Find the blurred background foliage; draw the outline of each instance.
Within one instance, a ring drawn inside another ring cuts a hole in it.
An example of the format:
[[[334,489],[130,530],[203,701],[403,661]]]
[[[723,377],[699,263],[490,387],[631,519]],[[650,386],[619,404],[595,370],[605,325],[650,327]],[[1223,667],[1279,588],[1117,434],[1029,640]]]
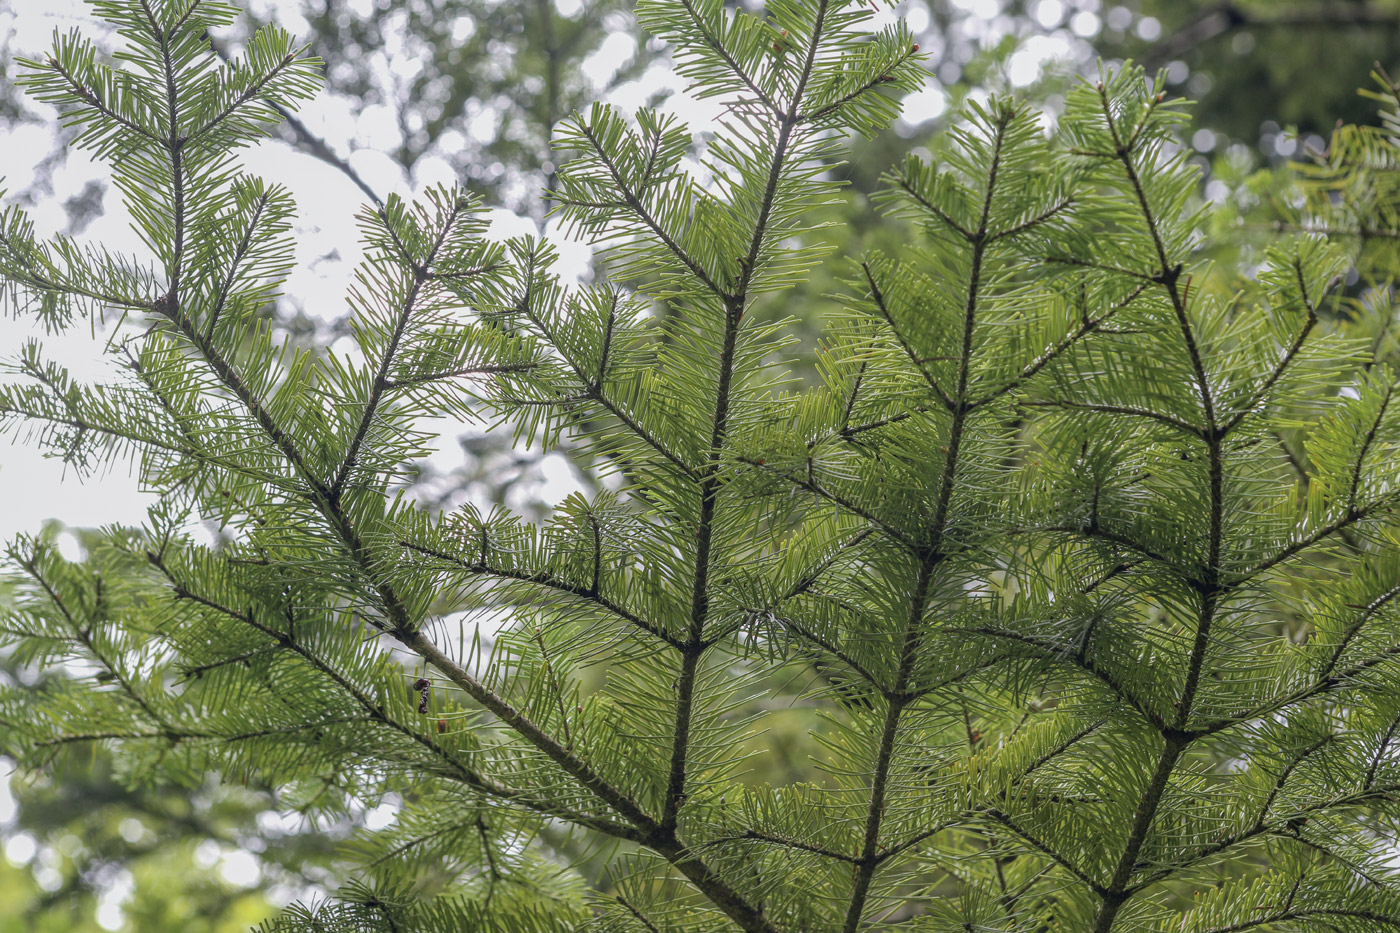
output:
[[[915,29],[930,72],[929,88],[906,102],[905,117],[893,133],[854,142],[846,164],[832,169],[851,184],[848,198],[830,207],[825,240],[847,257],[911,233],[876,215],[868,200],[883,172],[911,148],[937,152],[939,134],[964,97],[1009,88],[1054,116],[1074,78],[1128,57],[1165,71],[1172,92],[1198,100],[1189,145],[1202,171],[1201,198],[1233,209],[1215,213],[1204,247],[1218,262],[1209,287],[1232,291],[1261,245],[1296,217],[1302,180],[1324,201],[1349,169],[1326,157],[1338,122],[1373,123],[1374,103],[1358,94],[1375,63],[1400,74],[1400,0],[905,0],[896,10]],[[629,106],[660,104],[684,92],[661,45],[636,33],[627,0],[247,0],[240,28],[214,38],[217,48],[233,51],[259,25],[273,19],[302,36],[326,65],[327,95],[362,131],[353,138],[327,138],[299,120],[282,127],[284,142],[353,177],[367,198],[383,195],[351,168],[356,149],[372,146],[391,158],[410,187],[429,161],[446,165],[489,204],[505,208],[547,232],[547,192],[558,155],[549,146],[552,127],[574,109],[601,96]],[[366,801],[356,817],[332,826],[310,821],[273,789],[209,780],[189,786],[128,786],[104,745],[94,742],[55,749],[51,770],[41,775],[10,774],[0,803],[0,933],[116,930],[215,933],[247,929],[271,915],[279,904],[337,886],[336,846],[393,801]],[[470,500],[503,503],[537,517],[550,509],[550,474],[540,452],[512,450],[507,433],[491,434],[463,432],[456,467],[424,466],[413,492],[431,509]],[[803,691],[822,671],[789,667],[772,672],[793,702],[772,712],[766,739],[780,773],[754,776],[781,782],[810,778],[816,719],[802,704]],[[36,0],[0,0],[0,138],[27,124],[50,126],[53,115],[14,92],[17,56],[15,21],[47,15]],[[108,192],[102,180],[60,185],[54,177],[69,155],[60,132],[17,198],[62,200],[70,233],[79,234],[101,212]],[[755,310],[764,317],[787,319],[805,347],[813,347],[844,269],[830,262],[802,288]],[[1390,316],[1389,285],[1367,273],[1394,267],[1395,242],[1377,241],[1335,314]],[[290,294],[265,310],[269,320],[295,341],[319,344],[345,332],[345,320],[313,316]],[[0,679],[39,691],[65,671],[35,671],[0,652]],[[598,850],[567,836],[555,848],[600,886]],[[588,490],[605,483],[606,465],[573,456],[568,466],[573,484]],[[78,549],[94,532],[79,532],[71,540]],[[1395,347],[1377,347],[1380,357],[1396,357]],[[13,769],[0,756],[0,779]]]

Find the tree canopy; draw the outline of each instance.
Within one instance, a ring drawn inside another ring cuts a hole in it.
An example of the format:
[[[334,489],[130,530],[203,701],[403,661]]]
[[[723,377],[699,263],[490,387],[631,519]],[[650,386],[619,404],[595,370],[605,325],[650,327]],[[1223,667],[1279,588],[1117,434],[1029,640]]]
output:
[[[9,309],[57,331],[101,326],[112,379],[78,381],[33,342],[8,361],[0,421],[83,471],[131,458],[159,500],[142,526],[106,528],[72,561],[49,533],[20,537],[6,552],[14,575],[0,621],[17,673],[0,691],[4,749],[32,773],[66,775],[86,748],[102,747],[126,788],[245,784],[316,825],[354,825],[327,892],[266,921],[263,931],[452,929],[1165,931],[1374,930],[1400,925],[1400,890],[1387,854],[1400,801],[1396,414],[1393,320],[1400,87],[1378,70],[1383,126],[1340,126],[1308,169],[1231,180],[1203,199],[1183,101],[1130,63],[1074,85],[1054,119],[1012,95],[973,96],[926,158],[911,154],[883,175],[867,243],[832,222],[869,203],[840,183],[849,141],[881,133],[927,76],[922,48],[905,24],[876,25],[868,2],[778,0],[756,14],[708,0],[641,0],[636,20],[725,118],[701,128],[664,109],[591,104],[563,120],[549,201],[566,227],[602,249],[598,280],[565,286],[543,238],[488,239],[482,201],[462,187],[370,201],[359,214],[365,256],[349,294],[349,345],[308,347],[273,327],[266,314],[292,267],[293,202],[285,188],[244,171],[238,153],[319,90],[319,65],[281,28],[264,27],[232,58],[209,43],[237,11],[213,0],[94,0],[124,44],[110,64],[81,33],[58,36],[49,56],[24,63],[24,91],[59,107],[78,144],[108,162],[135,223],[135,244],[39,238],[19,206],[0,211],[0,277]],[[437,509],[409,492],[440,419],[487,423],[524,443],[586,456],[602,480],[537,522],[500,508]],[[818,344],[774,310],[812,295],[811,281],[831,291]],[[391,801],[387,826],[362,813]]]

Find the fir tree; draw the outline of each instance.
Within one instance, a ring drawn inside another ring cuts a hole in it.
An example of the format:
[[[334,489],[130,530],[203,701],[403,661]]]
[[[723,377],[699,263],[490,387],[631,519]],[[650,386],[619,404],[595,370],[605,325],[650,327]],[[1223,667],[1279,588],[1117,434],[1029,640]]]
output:
[[[706,0],[644,0],[638,20],[730,114],[704,146],[705,177],[686,165],[697,135],[671,115],[594,107],[567,120],[556,142],[571,153],[552,198],[573,228],[608,246],[606,285],[563,289],[540,241],[487,242],[478,203],[455,189],[365,209],[352,353],[287,352],[258,321],[291,264],[287,192],[240,171],[235,152],[317,88],[316,66],[278,29],[262,30],[241,59],[221,64],[204,37],[234,11],[200,0],[93,0],[129,43],[117,68],[100,62],[80,35],[62,36],[22,79],[112,165],[150,259],[60,238],[40,243],[20,210],[0,215],[0,269],[12,307],[57,329],[101,321],[121,379],[81,385],[32,345],[13,358],[0,398],[4,419],[81,469],[131,454],[161,501],[142,528],[112,528],[84,562],[66,561],[44,535],[11,546],[20,594],[3,627],[24,664],[83,664],[92,676],[0,696],[7,750],[35,769],[68,746],[111,745],[128,782],[256,778],[317,819],[396,793],[399,819],[347,848],[357,872],[332,901],[292,909],[268,930],[842,930],[1132,931],[1371,930],[1400,927],[1400,889],[1385,856],[1400,789],[1395,447],[1389,272],[1394,269],[1394,145],[1383,130],[1339,130],[1294,234],[1227,273],[1199,261],[1210,213],[1175,135],[1184,109],[1130,66],[1076,88],[1051,135],[1030,108],[1004,98],[969,107],[936,166],[911,158],[887,176],[888,221],[917,231],[895,255],[830,256],[816,210],[841,195],[828,172],[848,136],[879,132],[923,75],[918,48],[900,25],[871,32],[866,3],[782,0],[755,16]],[[422,419],[447,415],[509,424],[522,441],[584,443],[615,476],[615,492],[568,499],[539,527],[499,511],[433,514],[399,491],[428,442]],[[845,270],[844,307],[819,351],[821,385],[794,385],[784,327],[745,316],[759,296],[780,295],[820,264]],[[794,677],[816,715],[817,767],[794,781],[756,780],[765,724],[790,704]],[[608,852],[607,879],[583,878],[562,856],[569,837]],[[191,539],[191,516],[226,530],[216,546]]]

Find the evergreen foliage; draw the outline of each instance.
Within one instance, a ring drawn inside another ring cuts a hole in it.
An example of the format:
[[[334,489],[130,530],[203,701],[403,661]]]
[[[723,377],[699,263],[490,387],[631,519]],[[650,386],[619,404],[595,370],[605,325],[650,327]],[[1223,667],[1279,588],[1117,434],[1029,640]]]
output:
[[[361,213],[367,257],[352,294],[354,350],[318,355],[281,346],[258,316],[291,264],[288,195],[240,171],[235,152],[316,88],[316,66],[278,29],[263,30],[237,62],[220,64],[204,35],[234,12],[209,0],[93,0],[129,43],[114,68],[78,36],[61,36],[23,82],[82,128],[80,142],[111,162],[150,260],[65,239],[38,242],[20,210],[0,214],[0,271],[11,307],[61,330],[85,315],[109,328],[120,381],[81,385],[32,345],[11,360],[0,416],[80,469],[132,454],[161,502],[142,529],[114,528],[84,562],[66,561],[48,536],[22,538],[8,550],[21,594],[2,626],[21,664],[81,664],[92,676],[0,695],[6,750],[37,769],[66,747],[107,743],[130,784],[256,779],[317,820],[394,793],[399,818],[348,847],[358,875],[334,900],[293,909],[265,930],[629,929],[1086,931],[1377,930],[1400,926],[1400,884],[1386,858],[1400,792],[1396,413],[1389,274],[1395,267],[1394,143],[1386,131],[1342,129],[1313,176],[1299,231],[1223,272],[1199,261],[1210,212],[1175,137],[1184,109],[1131,66],[1075,89],[1054,132],[1010,98],[970,105],[935,166],[911,158],[887,176],[887,221],[917,231],[898,252],[851,258],[824,254],[818,209],[840,196],[827,171],[848,136],[877,133],[923,76],[917,47],[902,26],[870,32],[865,2],[775,0],[763,16],[731,12],[718,0],[642,0],[638,20],[729,114],[692,165],[696,133],[672,116],[594,107],[567,120],[556,141],[573,153],[553,197],[571,227],[608,246],[606,285],[561,288],[543,242],[487,242],[478,203],[453,189]],[[523,441],[585,443],[614,474],[614,492],[568,499],[539,527],[500,511],[433,514],[399,492],[431,440],[420,424],[443,414],[509,423]],[[820,386],[793,384],[785,326],[745,317],[754,300],[787,291],[819,263],[845,270],[844,308],[819,350]],[[792,781],[761,780],[764,726],[793,699],[792,680],[815,717],[816,769]],[[609,854],[604,881],[571,870],[578,843]],[[190,536],[191,516],[226,530],[212,547]]]

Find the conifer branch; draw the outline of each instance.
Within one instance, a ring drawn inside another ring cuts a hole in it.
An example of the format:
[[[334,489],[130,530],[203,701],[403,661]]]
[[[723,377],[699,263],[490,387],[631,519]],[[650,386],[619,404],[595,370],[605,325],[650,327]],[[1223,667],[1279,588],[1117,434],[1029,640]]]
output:
[[[899,173],[895,177],[896,185],[922,208],[956,232],[961,238],[969,243],[973,243],[976,237],[974,232],[959,222],[943,209],[923,195],[903,174]]]
[[[161,728],[161,734],[168,737],[179,731],[137,690],[131,680],[115,661],[96,645],[91,632],[91,622],[84,624],[75,617],[59,591],[50,580],[46,578],[33,557],[21,557],[11,548],[10,556],[41,588],[52,605],[57,608],[72,636],[100,664],[137,708],[155,724]],[[98,576],[93,584],[100,588],[102,578]]]
[[[1256,828],[1262,829],[1266,824],[1269,813],[1292,773],[1312,755],[1334,741],[1335,737],[1329,734],[1305,747],[1284,767],[1274,782],[1260,808],[1259,815],[1255,823]]]
[[[1127,840],[1106,890],[1101,892],[1102,904],[1094,922],[1093,933],[1109,933],[1121,908],[1132,895],[1128,887],[1139,855],[1177,764],[1196,736],[1187,730],[1222,593],[1228,588],[1221,584],[1221,551],[1224,523],[1224,469],[1222,445],[1225,434],[1218,420],[1213,392],[1184,298],[1178,287],[1182,266],[1169,259],[1159,225],[1133,162],[1134,147],[1151,112],[1150,107],[1127,145],[1123,144],[1106,90],[1101,82],[1097,87],[1103,115],[1116,148],[1115,153],[1129,183],[1152,242],[1159,267],[1154,279],[1167,291],[1192,368],[1205,419],[1203,436],[1208,452],[1209,498],[1207,550],[1196,588],[1199,601],[1196,630],[1176,714],[1169,728],[1161,730],[1163,746],[1153,773],[1143,790]]]
[[[429,383],[470,376],[523,373],[538,368],[538,363],[519,363],[517,364],[482,364],[464,367],[446,371],[428,373],[400,379],[389,379],[385,381],[385,389],[411,388]]]
[[[1370,790],[1374,785],[1379,769],[1385,758],[1387,752],[1392,748],[1397,732],[1400,732],[1400,715],[1396,715],[1382,736],[1368,766],[1362,785],[1363,789]]]
[[[898,413],[871,421],[853,425],[846,425],[840,430],[839,435],[849,440],[864,433],[904,421],[915,415],[935,410],[932,406],[926,406],[920,405]]]
[[[825,858],[852,863],[856,861],[855,857],[826,847],[750,829],[741,834],[717,838],[705,844],[709,846],[717,846],[734,841],[753,840],[788,849],[819,855]]]
[[[267,71],[252,84],[237,95],[227,106],[197,129],[190,131],[186,136],[186,144],[195,142],[218,127],[250,101],[261,95],[263,91],[277,76],[285,71],[297,61],[296,53],[285,55],[275,68]],[[198,4],[191,4],[192,8]]]
[[[776,933],[759,912],[745,902],[713,870],[675,838],[673,827],[664,830],[630,797],[597,774],[589,765],[455,662],[414,627],[414,621],[392,586],[379,579],[369,550],[327,485],[314,475],[297,446],[247,386],[237,372],[191,324],[172,299],[161,308],[204,357],[222,381],[243,403],[310,488],[309,496],[387,609],[389,624],[382,629],[415,652],[523,738],[553,760],[577,782],[607,804],[632,825],[627,838],[642,842],[668,859],[686,877],[747,930]]]
[[[1069,198],[1064,198],[1032,217],[1010,228],[998,232],[989,236],[988,242],[993,243],[1003,239],[1013,237],[1042,225],[1074,206],[1074,201]]]
[[[255,207],[242,236],[230,260],[228,269],[219,288],[205,328],[207,336],[212,337],[239,269],[252,244],[252,239],[269,201],[268,192],[263,192],[256,201]]]
[[[963,631],[995,639],[1010,641],[1033,649],[1037,654],[1053,664],[1063,664],[1085,674],[1108,689],[1111,694],[1139,713],[1148,724],[1158,729],[1166,728],[1168,724],[1166,719],[1146,705],[1144,701],[1129,690],[1128,686],[1110,673],[1101,668],[1087,656],[1087,644],[1082,644],[1078,651],[1068,650],[1066,646],[1059,645],[1017,632],[987,627],[980,627]]]
[[[286,631],[259,619],[252,609],[238,610],[194,591],[179,577],[160,554],[147,551],[148,562],[167,579],[177,599],[187,600],[242,623],[262,634],[278,646],[295,654],[337,686],[344,694],[365,710],[370,719],[409,739],[442,764],[457,780],[483,793],[546,815],[589,827],[614,837],[638,841],[636,829],[586,814],[572,812],[500,784],[469,768],[431,739],[392,716],[382,705]]]
[[[724,301],[728,301],[732,296],[717,284],[708,272],[664,228],[641,200],[639,194],[628,185],[615,161],[609,157],[601,140],[592,126],[580,119],[578,126],[592,147],[599,160],[608,171],[612,181],[623,196],[623,202],[652,232],[663,245],[714,295]],[[559,204],[568,204],[573,202],[560,198]]]
[[[803,68],[795,85],[791,107],[781,118],[748,250],[739,262],[740,276],[733,293],[724,295],[725,319],[707,461],[701,472],[700,509],[696,532],[695,566],[686,646],[681,649],[681,668],[677,681],[677,695],[670,763],[662,814],[662,827],[673,833],[685,797],[695,688],[700,661],[707,648],[705,638],[711,600],[709,577],[716,511],[721,490],[723,457],[727,443],[732,384],[739,327],[748,299],[749,287],[757,265],[797,121],[797,117],[823,35],[829,0],[818,0]]]
[[[973,334],[976,323],[983,265],[988,245],[988,224],[996,191],[1007,127],[1014,115],[1009,106],[998,113],[994,126],[993,148],[978,228],[969,241],[971,254],[956,390],[950,405],[952,417],[945,458],[928,543],[918,548],[919,568],[905,627],[896,677],[892,689],[875,759],[870,801],[866,814],[861,864],[854,873],[852,891],[843,929],[845,933],[856,933],[860,925],[869,889],[879,864],[875,858],[879,848],[881,827],[885,814],[884,798],[901,716],[910,699],[906,692],[922,640],[920,631],[928,602],[934,569],[945,556],[942,549],[965,426],[970,412],[968,393],[973,351]]]
[[[642,912],[621,894],[615,894],[614,898],[619,903],[650,933],[661,933],[661,930]]]
[[[686,460],[658,438],[641,423],[636,416],[603,389],[611,343],[612,318],[609,319],[609,330],[601,358],[600,371],[595,377],[586,373],[584,367],[561,347],[557,333],[533,308],[528,295],[520,303],[520,311],[540,332],[560,354],[584,388],[572,400],[591,399],[613,416],[634,435],[654,450],[679,470],[688,479],[697,480],[699,475]],[[615,291],[611,299],[614,312],[620,297]]]
[[[1104,897],[1109,893],[1107,888],[1081,869],[1070,859],[1020,824],[1009,815],[995,808],[989,808],[986,812],[990,818],[1060,866],[1100,897]]]
[[[25,262],[5,269],[7,279],[40,292],[78,296],[102,303],[113,307],[136,311],[151,311],[157,306],[157,301],[120,294],[109,290],[88,288],[71,282],[60,282],[34,267],[48,267],[46,259],[31,249],[28,244],[17,243],[0,233],[0,247],[20,253]]]
[[[975,410],[1020,387],[1051,363],[1098,330],[1135,301],[1147,288],[1150,283],[1142,282],[1123,299],[1113,304],[1108,311],[1096,318],[1085,317],[1079,326],[1024,367],[1016,378],[970,404]]]
[[[1318,907],[1314,908],[1293,908],[1258,917],[1221,927],[1212,927],[1203,933],[1242,933],[1272,924],[1296,920],[1306,921],[1315,918],[1325,921],[1334,918],[1346,920],[1358,920],[1382,925],[1387,928],[1400,930],[1400,916],[1387,916],[1375,911],[1360,909],[1350,909],[1338,907]]]
[[[902,349],[947,410],[954,411],[955,402],[948,396],[928,369],[926,364],[903,335],[895,321],[893,315],[885,301],[883,294],[867,262],[862,262],[861,267],[871,292],[872,300]]]
[[[275,100],[263,98],[264,102],[277,113],[280,119],[292,130],[292,134],[302,151],[333,167],[355,185],[377,208],[382,219],[384,207],[383,199],[346,160],[337,155],[323,139],[314,133],[293,111]],[[206,32],[204,36],[217,56],[226,64],[232,64],[233,60],[221,43]]]
[[[1177,417],[1148,409],[1130,406],[1101,403],[1086,403],[1065,399],[1043,400],[1027,400],[1017,403],[1024,407],[1059,408],[1128,416],[1153,420],[1196,438],[1204,437],[1205,430],[1198,426]]]
[[[423,261],[419,263],[406,256],[412,277],[412,281],[401,305],[372,382],[362,415],[352,435],[350,442],[329,486],[328,495],[332,502],[338,502],[348,480],[356,467],[359,454],[385,393],[390,387],[389,373],[424,286],[428,280],[428,273],[436,260],[439,252],[467,205],[459,199],[443,220]],[[394,224],[386,216],[383,221],[386,229],[393,231]]]
[[[785,480],[795,486],[854,514],[865,520],[896,542],[911,551],[916,550],[918,545],[912,536],[891,524],[871,510],[832,490],[819,483],[811,473],[809,460],[809,476],[803,477],[793,472],[780,470],[754,458],[740,456],[735,458],[738,462],[755,467]]]
[[[8,301],[53,327],[94,305],[143,312],[146,335],[111,338],[135,376],[106,398],[26,348],[0,416],[80,466],[135,450],[142,480],[162,497],[144,532],[114,531],[84,564],[57,561],[48,537],[19,554],[44,580],[18,580],[19,612],[0,609],[0,635],[41,660],[95,656],[98,686],[0,692],[0,725],[16,728],[23,766],[50,766],[64,750],[94,742],[155,778],[192,762],[265,772],[271,789],[364,755],[364,766],[324,777],[309,810],[418,783],[424,796],[363,854],[386,893],[424,856],[461,861],[473,903],[351,896],[314,914],[329,927],[359,916],[387,925],[577,926],[571,898],[523,906],[549,864],[620,844],[647,902],[615,900],[612,919],[659,931],[644,909],[683,877],[707,921],[770,933],[800,926],[861,933],[959,885],[967,923],[1114,933],[1136,924],[1386,928],[1391,882],[1372,867],[1370,825],[1400,804],[1393,766],[1400,716],[1383,700],[1400,676],[1394,569],[1382,546],[1400,496],[1382,459],[1395,441],[1384,315],[1324,316],[1318,306],[1342,255],[1327,249],[1272,255],[1253,315],[1197,298],[1178,252],[1193,250],[1192,172],[1167,145],[1177,116],[1134,68],[1073,90],[1050,137],[1004,98],[973,105],[934,169],[912,157],[889,179],[888,199],[933,239],[864,264],[849,298],[864,324],[838,324],[820,362],[825,387],[791,393],[769,376],[791,360],[775,327],[742,324],[758,291],[789,287],[814,260],[794,241],[833,187],[820,170],[848,131],[872,132],[894,112],[880,85],[913,83],[903,26],[865,33],[859,3],[793,0],[756,15],[707,0],[645,0],[640,20],[670,43],[705,97],[729,92],[736,123],[710,152],[727,176],[703,192],[684,173],[688,134],[667,116],[578,118],[566,144],[586,154],[562,171],[571,215],[647,298],[693,304],[648,355],[619,292],[579,297],[545,277],[548,249],[468,247],[455,196],[426,211],[376,196],[323,142],[302,140],[374,200],[356,333],[371,360],[317,363],[248,316],[286,281],[283,193],[237,175],[227,154],[257,136],[261,105],[307,96],[312,78],[280,31],[223,68],[209,59],[200,1],[112,0],[99,5],[128,44],[129,72],[94,67],[92,44],[63,36],[25,84],[79,127],[78,142],[110,160],[159,270],[62,238],[43,243],[18,207],[0,215],[0,281]],[[531,444],[573,427],[631,481],[626,496],[564,502],[546,526],[501,519],[512,546],[477,551],[387,485],[424,438],[407,409],[452,402],[449,379],[499,375],[490,396]],[[1316,225],[1345,233],[1378,213],[1396,143],[1367,130],[1337,133],[1325,169],[1305,179]],[[766,763],[785,776],[744,792],[731,785],[765,718],[797,698],[836,784],[807,786],[784,724]],[[436,635],[448,615],[520,605],[564,614],[563,647],[509,617],[500,638]],[[1321,331],[1370,339],[1375,362],[1300,368]],[[490,309],[459,349],[427,315],[451,299]],[[1250,649],[1275,611],[1313,622],[1308,640],[1262,655]],[[1245,877],[1196,909],[1180,896],[1226,862]],[[215,549],[194,547],[182,530],[193,515],[223,522]],[[1366,250],[1355,272],[1381,282],[1393,258]],[[1056,391],[1040,381],[1097,345]],[[1329,572],[1271,577],[1300,557]],[[1070,230],[1073,207],[1106,228]],[[430,689],[456,698],[430,719]],[[1208,774],[1210,811],[1191,800]],[[551,50],[557,17],[539,3]],[[573,665],[609,663],[598,682]],[[723,676],[731,662],[757,693]]]
[[[1295,257],[1293,266],[1302,301],[1306,311],[1305,320],[1295,337],[1278,361],[1246,403],[1242,404],[1239,410],[1221,426],[1221,431],[1227,433],[1233,430],[1271,391],[1300,352],[1307,338],[1319,321],[1315,304],[1309,297],[1301,262]]]
[[[62,66],[58,60],[50,56],[45,63],[52,71],[62,77],[75,96],[86,103],[99,113],[143,139],[160,148],[168,148],[169,141],[114,110],[94,92],[69,71]]]
[[[0,405],[0,416],[14,414],[26,419],[74,428],[82,431],[106,435],[148,448],[182,456],[208,463],[264,481],[278,482],[277,478],[225,460],[208,456],[198,450],[179,446],[165,439],[106,425],[101,425],[77,416],[59,417],[51,413],[24,410],[9,403]]]
[[[1396,383],[1387,386],[1377,412],[1359,446],[1350,471],[1350,481],[1345,494],[1347,506],[1341,515],[1291,543],[1240,574],[1237,582],[1242,583],[1305,552],[1334,535],[1344,533],[1355,524],[1392,508],[1400,498],[1400,492],[1391,491],[1364,505],[1358,502],[1366,457],[1375,441],[1395,392]]]
[[[303,454],[239,375],[180,309],[173,285],[171,294],[160,309],[201,354],[227,388],[243,403],[273,442],[309,486],[309,496],[385,605],[389,624],[380,627],[421,656],[530,743],[551,758],[584,787],[599,797],[635,826],[650,830],[655,826],[649,816],[627,796],[597,775],[589,766],[448,657],[414,628],[414,622],[393,587],[379,579],[367,546],[342,509],[338,495],[312,472]]]
[[[171,257],[168,263],[169,290],[168,299],[173,306],[179,306],[185,246],[186,209],[185,202],[186,186],[183,145],[185,141],[181,131],[180,110],[176,71],[170,48],[170,35],[161,28],[149,0],[139,0],[140,6],[149,24],[151,34],[157,42],[164,81],[166,112],[169,134],[165,144],[169,156],[173,195],[171,214],[173,233],[171,240]]]
[[[1279,820],[1268,823],[1260,821],[1200,848],[1170,865],[1148,874],[1129,888],[1133,894],[1148,889],[1199,865],[1212,857],[1232,851],[1249,842],[1270,837],[1290,840],[1319,850],[1341,861],[1359,875],[1368,876],[1348,859],[1341,858],[1326,847],[1302,836],[1300,828],[1310,820],[1334,812],[1350,810],[1369,804],[1392,804],[1400,785],[1388,785],[1379,788],[1369,787],[1323,800],[1292,810]],[[1368,877],[1368,881],[1379,888],[1385,885],[1377,879]]]
[[[1212,734],[1291,707],[1317,697],[1324,696],[1354,684],[1357,676],[1400,655],[1400,645],[1391,645],[1380,652],[1340,670],[1338,665],[1352,643],[1374,617],[1400,597],[1400,584],[1386,590],[1364,607],[1356,622],[1349,626],[1310,685],[1279,698],[1253,707],[1242,713],[1203,724],[1199,730],[1202,734]]]
[[[786,629],[797,635],[804,640],[821,649],[840,661],[873,687],[883,693],[888,690],[878,678],[857,660],[834,643],[791,619],[780,618],[779,623]]]
[[[531,584],[579,599],[595,606],[675,648],[682,647],[683,641],[670,633],[663,627],[638,615],[625,607],[600,593],[596,585],[585,587],[557,578],[546,572],[533,572],[493,566],[482,560],[472,562],[440,550],[424,546],[402,539],[399,544],[406,549],[434,558],[469,573],[493,579]]]
[[[1092,269],[1126,277],[1140,281],[1146,284],[1160,284],[1154,275],[1111,265],[1080,257],[1065,255],[1050,255],[1045,257],[1045,261],[1049,263],[1056,263],[1081,268]]]
[[[892,80],[892,73],[894,69],[910,61],[917,54],[918,46],[916,45],[901,55],[895,62],[875,76],[863,82],[855,88],[828,104],[812,112],[798,115],[796,119],[799,124],[815,124],[842,108]]]
[[[784,116],[784,111],[757,83],[745,70],[733,55],[707,25],[695,5],[695,0],[679,0],[705,45],[721,58],[735,76],[754,94],[767,110],[780,118]]]

